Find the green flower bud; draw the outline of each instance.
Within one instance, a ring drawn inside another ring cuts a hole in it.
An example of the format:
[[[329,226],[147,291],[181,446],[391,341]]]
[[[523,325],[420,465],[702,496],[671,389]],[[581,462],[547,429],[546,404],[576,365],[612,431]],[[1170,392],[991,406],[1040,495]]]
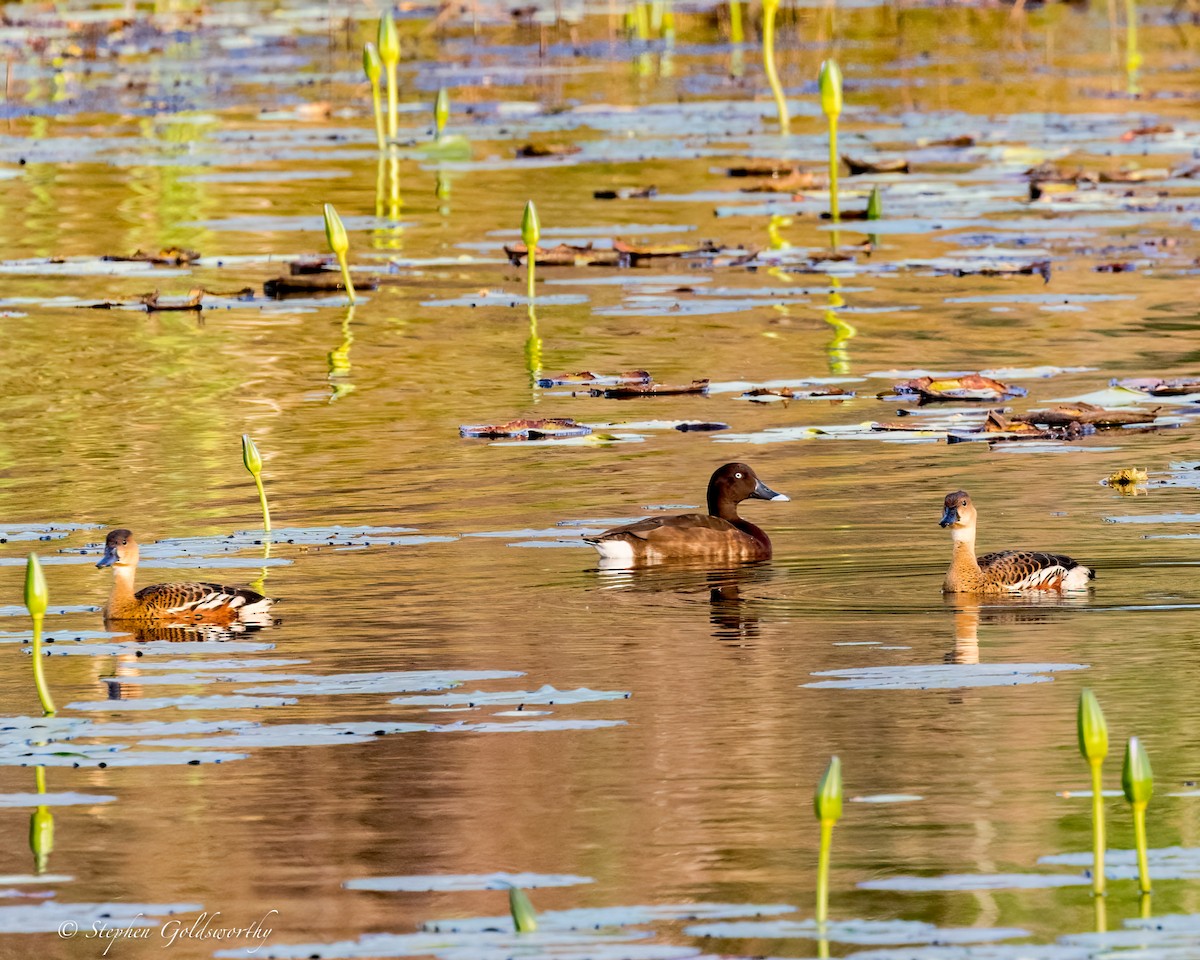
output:
[[[1080,694],[1077,717],[1078,742],[1081,754],[1089,763],[1098,763],[1107,756],[1109,746],[1106,720],[1096,697],[1090,689],[1083,689]]]
[[[531,251],[536,248],[540,239],[540,224],[534,203],[529,199],[524,211],[521,227],[521,235],[527,249]]]
[[[368,42],[363,47],[363,66],[366,77],[373,84],[379,84],[382,75],[383,65],[377,48],[374,43]]]
[[[379,22],[378,33],[378,51],[384,63],[390,65],[398,64],[400,57],[400,44],[392,10],[389,5],[389,8]]]
[[[345,255],[349,247],[348,237],[341,219],[332,204],[326,203],[324,207],[324,218],[326,234],[330,250],[340,257]]]
[[[531,903],[523,890],[515,886],[509,888],[509,904],[515,930],[519,933],[531,933],[536,931],[537,927],[536,915]]]
[[[31,616],[35,618],[39,618],[44,616],[48,607],[48,589],[42,568],[35,553],[28,556],[24,592],[24,598],[25,604]]]
[[[1127,744],[1122,773],[1122,785],[1127,801],[1133,805],[1146,805],[1153,795],[1153,776],[1148,755],[1136,737],[1131,737]]]
[[[829,59],[822,63],[819,75],[819,85],[822,110],[828,117],[837,117],[842,112],[843,98],[843,86],[841,70],[835,60]]]
[[[818,784],[814,799],[814,808],[818,821],[833,823],[840,819],[843,811],[843,798],[840,759],[835,755],[831,759]]]
[[[881,218],[882,208],[881,196],[879,187],[877,185],[872,188],[867,205],[866,216],[868,220],[877,220]]]
[[[257,478],[261,472],[262,466],[262,460],[254,442],[248,435],[242,435],[243,458],[246,469]]]

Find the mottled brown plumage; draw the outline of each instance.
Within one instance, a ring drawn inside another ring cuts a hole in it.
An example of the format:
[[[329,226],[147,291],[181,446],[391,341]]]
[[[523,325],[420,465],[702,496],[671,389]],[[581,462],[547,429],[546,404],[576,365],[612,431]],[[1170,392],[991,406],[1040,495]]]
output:
[[[111,532],[106,539],[105,552],[97,567],[112,566],[114,570],[113,588],[108,602],[102,610],[105,621],[130,622],[168,622],[230,624],[237,622],[262,625],[270,622],[269,609],[273,601],[249,589],[202,582],[189,582],[152,585],[134,593],[133,584],[140,553],[138,545],[128,529],[119,529]]]
[[[1031,551],[1004,551],[987,554],[977,558],[974,551],[977,513],[966,491],[956,491],[945,498],[941,527],[950,527],[953,540],[952,562],[943,586],[943,591],[949,593],[1011,592],[1029,590],[1069,591],[1086,589],[1095,574],[1091,569],[1064,555]]]
[[[605,561],[623,564],[647,563],[686,558],[723,561],[743,561],[769,559],[773,553],[768,535],[754,524],[738,516],[737,505],[748,498],[787,501],[787,497],[767,488],[749,466],[742,463],[729,463],[719,468],[710,479],[707,495],[708,514],[691,514],[651,518],[608,530],[596,536],[583,538],[595,547]]]

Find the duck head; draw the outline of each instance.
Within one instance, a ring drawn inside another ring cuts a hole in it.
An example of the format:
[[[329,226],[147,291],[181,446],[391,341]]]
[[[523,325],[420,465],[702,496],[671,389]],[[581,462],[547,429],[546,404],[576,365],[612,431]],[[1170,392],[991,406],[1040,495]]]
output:
[[[957,535],[957,531],[967,531],[974,530],[976,522],[976,511],[969,495],[964,491],[960,490],[947,495],[944,502],[944,512],[939,525],[944,528],[949,528]]]
[[[710,480],[708,488],[708,503],[710,515],[721,516],[723,505],[731,506],[750,498],[777,501],[789,501],[789,496],[771,490],[757,476],[753,469],[746,464],[736,462],[726,464],[716,470]]]
[[[120,567],[134,567],[138,564],[139,548],[131,532],[127,529],[118,529],[109,533],[106,539],[104,556],[95,564],[99,568],[111,566]]]

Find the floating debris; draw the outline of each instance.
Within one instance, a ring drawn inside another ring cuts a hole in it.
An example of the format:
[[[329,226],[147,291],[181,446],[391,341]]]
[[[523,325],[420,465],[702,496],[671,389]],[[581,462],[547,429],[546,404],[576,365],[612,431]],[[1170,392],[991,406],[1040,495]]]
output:
[[[116,262],[137,262],[168,266],[186,266],[201,260],[201,255],[197,251],[175,247],[169,247],[154,253],[148,253],[139,249],[131,256],[111,255],[104,255],[100,260]]]
[[[1149,478],[1147,470],[1136,468],[1124,468],[1113,473],[1102,482],[1124,496],[1136,496],[1139,492],[1143,493],[1147,492],[1146,488]]]
[[[649,199],[657,196],[657,188],[653,185],[643,188],[623,188],[611,190],[597,190],[593,192],[593,198],[597,200],[617,200],[640,199]]]
[[[580,153],[582,148],[575,144],[541,144],[527,143],[517,148],[514,155],[518,158],[539,158],[568,156]]]
[[[958,377],[937,379],[931,377],[921,377],[896,384],[893,388],[894,395],[905,396],[917,395],[921,402],[954,401],[997,402],[1012,398],[1026,396],[1027,389],[1012,385],[978,374],[969,374]]]
[[[1128,378],[1115,382],[1115,386],[1130,390],[1134,390],[1154,396],[1177,396],[1195,394],[1200,394],[1200,379],[1187,377],[1165,379],[1149,377],[1150,378]]]
[[[670,396],[690,394],[706,394],[710,381],[706,379],[698,379],[686,385],[668,385],[656,383],[645,383],[625,384],[608,387],[591,388],[590,395],[612,399],[628,399],[647,396]]]
[[[468,438],[508,438],[531,439],[558,438],[584,436],[592,432],[592,428],[567,418],[533,420],[525,419],[518,419],[495,425],[460,425],[460,436]]]
[[[203,288],[193,288],[186,297],[162,297],[157,290],[141,296],[138,301],[143,304],[148,312],[175,311],[198,311],[203,309],[202,302],[206,292]]]
[[[1113,410],[1087,403],[1082,402],[1068,405],[1060,405],[1053,408],[1031,411],[1021,414],[1014,414],[1012,420],[1032,424],[1041,424],[1052,427],[1066,427],[1074,423],[1090,425],[1102,429],[1109,429],[1141,424],[1149,424],[1155,422],[1159,407],[1149,411],[1125,409]]]
[[[612,375],[596,374],[590,371],[583,371],[576,373],[565,373],[539,379],[538,386],[545,388],[564,385],[593,384],[602,383],[606,385],[619,385],[651,382],[652,378],[650,372],[643,370],[632,370]]]
[[[856,393],[834,386],[809,389],[792,388],[788,387],[770,388],[762,387],[746,391],[741,395],[743,399],[751,400],[757,402],[766,402],[787,401],[800,399],[804,400],[817,399],[845,399],[854,397]]]
[[[891,158],[875,160],[870,160],[863,158],[855,158],[842,153],[841,159],[846,165],[851,176],[866,174],[888,174],[893,173],[908,174],[910,170],[909,161],[905,158]]]

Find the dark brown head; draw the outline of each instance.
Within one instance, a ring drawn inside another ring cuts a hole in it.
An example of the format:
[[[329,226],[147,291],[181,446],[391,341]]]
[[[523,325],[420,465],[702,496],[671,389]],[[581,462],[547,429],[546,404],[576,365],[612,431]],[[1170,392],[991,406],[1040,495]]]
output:
[[[780,501],[788,501],[789,497],[771,490],[762,482],[748,465],[739,462],[726,464],[716,470],[710,479],[707,496],[709,513],[715,516],[723,516],[740,502],[750,498]]]
[[[99,568],[109,566],[126,567],[136,567],[139,556],[139,548],[131,532],[127,529],[117,529],[108,534],[105,544],[105,552],[101,560],[95,565]]]
[[[976,511],[968,494],[960,490],[947,495],[945,499],[943,516],[940,522],[941,528],[949,527],[953,529],[973,529],[976,522]]]

